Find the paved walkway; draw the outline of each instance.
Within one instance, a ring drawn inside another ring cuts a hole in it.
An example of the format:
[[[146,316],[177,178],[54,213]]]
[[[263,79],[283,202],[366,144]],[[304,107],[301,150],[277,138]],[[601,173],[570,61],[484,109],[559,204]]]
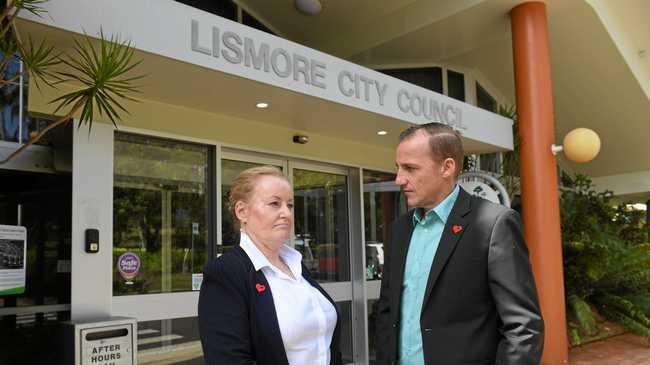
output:
[[[633,334],[628,333],[626,334],[613,337],[604,340],[595,342],[571,349],[569,355],[569,365],[650,365],[650,347],[644,338]]]

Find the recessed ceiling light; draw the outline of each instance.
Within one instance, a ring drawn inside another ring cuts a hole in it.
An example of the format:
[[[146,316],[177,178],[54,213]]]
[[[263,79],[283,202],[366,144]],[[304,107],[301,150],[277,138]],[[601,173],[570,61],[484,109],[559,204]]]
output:
[[[264,102],[260,102],[256,104],[256,107],[262,109],[266,108],[270,105],[269,104]]]
[[[381,130],[377,132],[378,135],[383,136],[388,134],[388,132],[384,130]]]

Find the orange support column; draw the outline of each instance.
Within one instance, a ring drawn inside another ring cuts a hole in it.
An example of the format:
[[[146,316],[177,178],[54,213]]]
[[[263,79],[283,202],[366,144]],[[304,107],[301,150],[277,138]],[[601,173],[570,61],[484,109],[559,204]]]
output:
[[[528,2],[517,6],[511,10],[511,18],[517,110],[521,144],[520,158],[521,164],[522,204],[525,235],[531,256],[531,260],[540,299],[542,312],[545,323],[545,345],[541,364],[548,365],[568,364],[568,346],[565,309],[560,218],[556,163],[551,151],[554,140],[553,111],[546,11],[545,4],[540,2]]]

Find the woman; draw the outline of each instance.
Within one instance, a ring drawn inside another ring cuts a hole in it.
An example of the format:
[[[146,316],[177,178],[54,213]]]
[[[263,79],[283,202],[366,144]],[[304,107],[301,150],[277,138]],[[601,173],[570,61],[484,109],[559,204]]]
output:
[[[340,320],[335,304],[325,291],[313,280],[301,262],[301,254],[287,245],[293,222],[293,192],[288,180],[278,169],[268,166],[246,169],[234,180],[229,197],[231,212],[239,223],[241,232],[240,244],[206,265],[198,306],[199,326],[205,361],[208,365],[237,365],[241,364],[272,365],[338,365],[342,363],[339,348]]]

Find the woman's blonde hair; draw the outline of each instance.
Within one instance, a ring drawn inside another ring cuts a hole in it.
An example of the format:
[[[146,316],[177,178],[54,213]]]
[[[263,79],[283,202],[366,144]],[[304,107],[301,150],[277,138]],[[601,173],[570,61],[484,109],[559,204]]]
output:
[[[247,202],[251,197],[257,183],[261,177],[268,176],[272,176],[280,178],[289,183],[287,176],[285,176],[279,168],[272,166],[267,165],[250,168],[243,171],[233,180],[231,188],[228,195],[229,209],[235,223],[236,228],[239,228],[239,222],[235,210],[236,203],[239,201]]]

